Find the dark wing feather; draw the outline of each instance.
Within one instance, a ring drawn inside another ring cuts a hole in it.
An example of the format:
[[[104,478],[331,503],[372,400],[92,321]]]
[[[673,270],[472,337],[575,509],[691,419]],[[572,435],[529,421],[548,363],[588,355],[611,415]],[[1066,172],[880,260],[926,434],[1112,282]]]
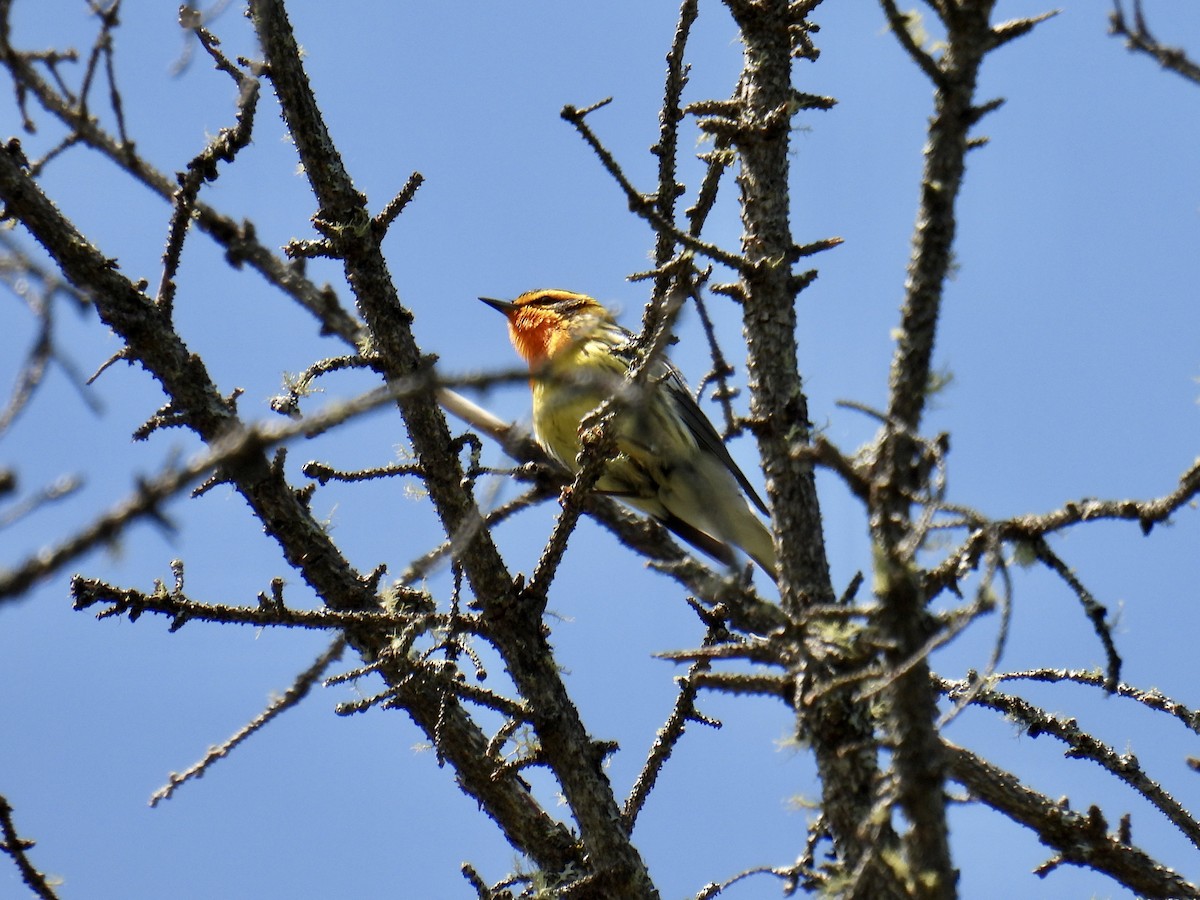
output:
[[[737,559],[729,546],[668,512],[666,515],[657,515],[653,518],[685,542],[700,550],[728,567],[736,567]]]
[[[764,502],[735,462],[715,428],[693,399],[681,375],[672,365],[663,361],[668,374],[663,387],[668,390],[675,401],[685,424],[696,440],[699,446],[716,456],[732,473],[745,494],[766,517],[770,514]]]
[[[745,494],[765,517],[770,515],[765,503],[731,456],[728,449],[713,425],[694,400],[681,374],[669,360],[660,357],[653,366],[651,377],[662,381],[662,386],[675,401],[681,418],[699,446],[716,456],[732,473]],[[626,342],[612,347],[613,354],[625,358],[626,364],[632,364],[635,358],[633,347],[634,334],[620,326],[613,326],[625,336]],[[720,560],[725,560],[688,538],[671,525],[663,522],[677,534]]]

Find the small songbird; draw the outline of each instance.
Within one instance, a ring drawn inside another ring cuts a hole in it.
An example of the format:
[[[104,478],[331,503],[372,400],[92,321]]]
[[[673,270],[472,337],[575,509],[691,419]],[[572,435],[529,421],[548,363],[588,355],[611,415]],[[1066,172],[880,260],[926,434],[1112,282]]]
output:
[[[729,567],[737,563],[732,547],[740,548],[774,579],[775,557],[772,535],[748,504],[768,515],[767,507],[738,467],[717,432],[692,397],[678,370],[661,356],[651,362],[645,378],[618,406],[612,422],[617,450],[597,482],[596,490],[616,496],[652,517],[686,541]],[[530,366],[534,433],[540,445],[572,471],[578,471],[581,420],[620,390],[635,356],[631,333],[617,324],[609,311],[588,295],[545,289],[524,293],[512,301],[478,298],[507,317],[512,344]]]

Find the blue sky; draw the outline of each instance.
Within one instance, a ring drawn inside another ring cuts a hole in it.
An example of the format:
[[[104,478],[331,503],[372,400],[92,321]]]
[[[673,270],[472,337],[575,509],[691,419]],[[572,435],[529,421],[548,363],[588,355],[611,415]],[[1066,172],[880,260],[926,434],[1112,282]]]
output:
[[[971,154],[961,202],[956,278],[948,285],[936,361],[954,380],[937,398],[926,431],[951,433],[950,498],[997,516],[1050,510],[1075,497],[1144,498],[1169,492],[1199,447],[1200,91],[1105,36],[1107,4],[1063,2],[1063,13],[987,61],[979,94],[1009,101],[980,125],[991,144]],[[153,790],[252,717],[326,646],[322,636],[191,624],[172,635],[163,621],[98,621],[70,609],[65,571],[18,604],[0,607],[0,784],[41,867],[64,878],[64,897],[469,896],[457,867],[466,859],[493,881],[514,867],[514,853],[427,752],[404,715],[377,711],[343,720],[331,712],[354,688],[322,689],[160,809],[145,805]],[[614,97],[590,122],[640,187],[652,188],[658,103],[676,4],[295,3],[291,14],[318,97],[356,184],[379,210],[416,169],[427,181],[388,239],[389,264],[420,341],[450,374],[511,367],[515,360],[498,318],[473,299],[553,286],[588,292],[637,321],[646,289],[624,279],[645,266],[653,238],[558,110]],[[871,438],[874,423],[836,401],[882,406],[917,196],[930,89],[890,36],[874,3],[828,1],[818,10],[820,61],[798,65],[799,87],[839,98],[835,110],[801,117],[794,138],[793,223],[800,242],[840,235],[846,243],[816,259],[821,277],[800,297],[797,339],[814,423],[847,452]],[[636,839],[665,897],[685,897],[748,866],[789,863],[801,851],[807,814],[798,802],[818,795],[808,755],[785,744],[790,715],[777,704],[710,697],[703,705],[725,728],[689,732],[640,821]],[[591,733],[622,744],[608,771],[622,796],[673,701],[674,666],[652,654],[695,645],[702,633],[678,591],[586,522],[575,536],[551,601],[553,642]],[[70,471],[87,476],[86,489],[4,534],[0,566],[8,566],[130,490],[135,476],[198,444],[174,430],[133,445],[128,436],[163,400],[141,370],[115,365],[90,389],[105,411],[92,416],[58,370],[1,445],[28,492]],[[1115,616],[1126,681],[1200,707],[1191,637],[1199,628],[1200,528],[1192,508],[1144,540],[1134,525],[1106,524],[1073,531],[1053,545]],[[225,391],[241,387],[243,416],[264,419],[285,374],[343,349],[250,272],[233,273],[201,234],[186,246],[176,311],[181,332]],[[173,537],[145,524],[76,565],[82,573],[147,590],[182,557],[190,596],[248,605],[284,566],[237,496],[223,489],[167,507],[180,529]],[[128,4],[116,46],[130,136],[161,170],[180,170],[233,115],[234,86],[198,53],[177,78],[170,73],[185,44],[170,4]],[[1134,838],[1193,880],[1200,877],[1194,850],[1155,812],[1044,737],[1033,741],[990,713],[969,711],[946,732],[1079,809],[1100,801],[1111,822],[1131,810]],[[157,282],[169,208],[100,161],[76,150],[47,169],[45,188],[125,273]],[[951,816],[964,897],[1128,897],[1102,877],[1065,868],[1042,881],[1028,873],[1048,855],[1027,832],[980,807],[956,807]],[[252,219],[268,246],[307,236],[314,206],[266,89],[252,145],[204,196],[225,214]],[[387,560],[395,574],[435,538],[433,515],[398,482],[318,491],[314,507],[361,570]],[[1041,687],[1025,693],[1135,755],[1186,807],[1196,808],[1200,788],[1183,761],[1198,745],[1184,728],[1083,689]],[[1104,654],[1071,593],[1041,572],[1017,571],[1011,640],[1001,668],[1100,665]],[[349,469],[392,462],[404,434],[395,412],[381,409],[337,434],[291,448],[292,469],[313,457]],[[741,61],[727,14],[709,1],[695,29],[689,98],[728,96]],[[869,563],[862,509],[834,480],[821,476],[822,506],[837,585]],[[17,2],[13,42],[26,48],[89,44],[91,26],[82,2]],[[63,307],[58,314],[59,344],[90,374],[117,346],[102,326]],[[552,521],[548,507],[505,525],[498,537],[512,570],[530,572]],[[985,664],[998,624],[992,616],[935,656],[936,668],[952,678]],[[6,390],[34,329],[23,306],[0,302],[0,385]],[[1146,2],[1150,23],[1164,40],[1200,48],[1200,11],[1188,4]],[[694,381],[707,369],[696,318],[683,316],[673,357]],[[230,55],[255,53],[248,24],[233,7],[212,25]],[[528,395],[519,385],[476,398],[505,418],[527,419]],[[706,238],[733,248],[741,233],[733,203],[714,212]],[[713,303],[726,351],[737,357],[738,311]],[[731,899],[776,896],[776,884],[760,875],[728,891]],[[366,378],[337,377],[314,405],[369,388]],[[41,132],[22,139],[33,157],[60,134],[40,113]],[[1001,1],[997,20],[1042,12],[1039,4]],[[0,896],[21,896],[16,869],[0,867]],[[20,126],[8,92],[0,104],[5,139]],[[731,450],[753,472],[755,448],[743,438]],[[480,493],[494,504],[514,495],[501,481]],[[288,603],[313,604],[302,584],[288,584]],[[427,586],[445,598],[449,574],[437,572]],[[312,266],[344,296],[335,268]],[[553,806],[553,788],[535,772],[533,782]],[[696,165],[680,172],[694,190]]]

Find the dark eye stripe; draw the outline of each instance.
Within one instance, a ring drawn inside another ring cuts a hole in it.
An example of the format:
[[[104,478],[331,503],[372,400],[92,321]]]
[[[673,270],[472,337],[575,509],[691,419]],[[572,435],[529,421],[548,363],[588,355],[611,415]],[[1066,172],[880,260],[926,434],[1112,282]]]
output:
[[[529,299],[521,299],[519,305],[526,307],[558,307],[562,312],[576,311],[587,307],[593,302],[586,298],[568,292],[556,290],[545,290],[525,295]]]

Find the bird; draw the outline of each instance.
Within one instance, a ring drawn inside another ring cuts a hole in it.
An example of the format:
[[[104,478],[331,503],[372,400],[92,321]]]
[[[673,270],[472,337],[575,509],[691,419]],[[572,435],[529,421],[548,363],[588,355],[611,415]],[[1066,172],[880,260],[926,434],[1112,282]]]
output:
[[[768,517],[768,508],[733,459],[717,431],[694,400],[681,374],[662,353],[650,362],[643,381],[635,391],[623,392],[610,425],[615,435],[615,452],[596,482],[596,490],[616,497],[651,517],[686,542],[732,569],[738,563],[734,547],[747,554],[774,580],[776,559],[772,534],[750,505]],[[506,316],[511,343],[530,368],[534,437],[549,454],[573,472],[578,472],[582,419],[622,389],[628,372],[638,357],[632,333],[618,324],[610,311],[588,295],[557,289],[540,289],[523,293],[513,301],[484,297],[478,299]]]

